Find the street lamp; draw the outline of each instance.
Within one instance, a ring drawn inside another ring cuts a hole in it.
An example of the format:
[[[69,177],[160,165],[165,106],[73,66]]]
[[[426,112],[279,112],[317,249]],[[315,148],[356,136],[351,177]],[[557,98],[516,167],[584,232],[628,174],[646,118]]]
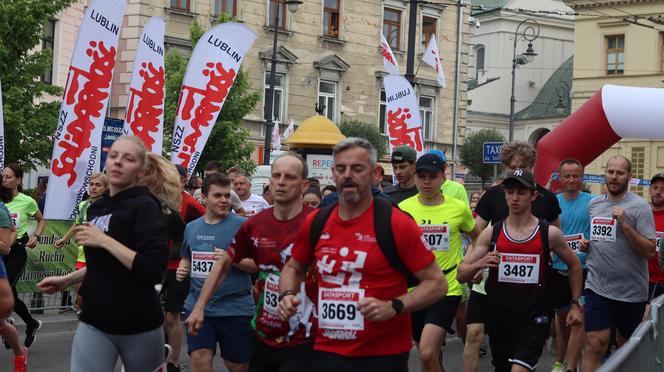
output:
[[[533,41],[538,38],[540,30],[539,24],[533,19],[528,18],[519,23],[514,33],[512,72],[510,107],[509,136],[509,142],[513,141],[515,109],[515,75],[517,66],[526,64],[532,62],[537,53],[534,52],[533,45]],[[516,52],[517,42],[520,37],[528,41],[528,46],[525,52],[517,56]]]
[[[264,149],[263,160],[263,165],[269,165],[271,148],[271,135],[274,127],[273,116],[273,110],[274,92],[276,76],[277,48],[279,23],[279,15],[281,4],[287,4],[290,13],[294,13],[298,10],[299,6],[304,1],[298,0],[274,0],[275,9],[273,46],[271,60],[271,66],[269,82],[268,96],[266,98],[266,102],[264,112],[264,118],[266,122],[265,127]]]
[[[571,91],[568,83],[562,80],[559,85],[556,89],[556,93],[558,97],[558,101],[555,108],[558,113],[562,115],[566,108],[570,106],[570,100],[571,96],[570,95]]]

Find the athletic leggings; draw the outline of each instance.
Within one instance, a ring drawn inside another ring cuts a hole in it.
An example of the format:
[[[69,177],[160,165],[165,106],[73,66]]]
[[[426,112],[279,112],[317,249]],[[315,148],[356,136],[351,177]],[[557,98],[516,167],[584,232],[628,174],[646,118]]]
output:
[[[13,246],[12,246],[9,254],[3,257],[4,264],[7,272],[7,277],[10,282],[15,301],[14,312],[27,324],[36,322],[35,321],[24,302],[17,296],[16,285],[20,276],[25,269],[27,260],[27,254],[25,246],[28,240],[27,234],[19,240],[18,238]]]
[[[117,362],[118,356],[120,357],[126,372],[146,372],[153,371],[162,365],[165,359],[164,344],[164,332],[161,326],[151,331],[129,335],[114,335],[103,332],[96,328],[80,321],[73,342],[71,358],[71,372],[87,372],[91,371],[106,372],[112,372]]]

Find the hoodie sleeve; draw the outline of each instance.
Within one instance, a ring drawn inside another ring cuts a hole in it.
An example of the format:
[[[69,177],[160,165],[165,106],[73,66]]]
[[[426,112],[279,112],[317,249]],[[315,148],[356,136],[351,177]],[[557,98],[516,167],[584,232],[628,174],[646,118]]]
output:
[[[146,201],[136,206],[138,208],[136,225],[134,230],[134,234],[136,241],[136,255],[133,262],[132,271],[138,278],[152,284],[160,283],[163,278],[167,265],[167,257],[169,252],[168,243],[169,235],[166,226],[164,217],[160,207],[156,200],[146,198]]]

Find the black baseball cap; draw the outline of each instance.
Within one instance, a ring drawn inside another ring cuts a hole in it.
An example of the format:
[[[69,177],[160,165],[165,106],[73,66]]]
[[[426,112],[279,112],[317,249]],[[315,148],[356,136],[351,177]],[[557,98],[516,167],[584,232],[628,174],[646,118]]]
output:
[[[658,173],[653,176],[650,181],[651,184],[659,180],[664,181],[664,172],[660,173]]]
[[[407,145],[401,145],[396,147],[395,147],[391,155],[391,163],[398,163],[406,161],[413,162],[417,161],[417,154],[414,149]]]
[[[432,153],[428,153],[423,155],[417,160],[416,165],[416,172],[423,171],[428,171],[433,173],[444,172],[445,168],[445,162],[443,162],[439,155],[437,155]]]
[[[532,190],[536,190],[536,185],[533,174],[529,171],[525,169],[516,169],[511,173],[502,181],[502,185],[506,185],[515,181],[517,182],[526,188]]]

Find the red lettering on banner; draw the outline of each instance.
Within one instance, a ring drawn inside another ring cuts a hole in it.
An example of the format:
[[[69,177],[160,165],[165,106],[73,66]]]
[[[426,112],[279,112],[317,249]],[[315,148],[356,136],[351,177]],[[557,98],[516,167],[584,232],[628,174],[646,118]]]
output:
[[[77,178],[75,167],[77,161],[86,149],[91,146],[90,136],[94,128],[91,118],[98,118],[102,116],[103,102],[108,96],[108,92],[101,91],[110,88],[113,69],[115,65],[116,50],[113,46],[108,50],[103,42],[90,41],[86,54],[93,59],[87,71],[71,66],[72,73],[64,94],[66,105],[76,104],[73,109],[75,117],[66,127],[66,135],[54,146],[61,147],[64,151],[59,158],[53,160],[52,171],[57,176],[69,175],[67,183],[70,188]],[[78,80],[80,76],[87,80],[81,89]]]
[[[160,122],[159,117],[163,111],[161,107],[164,99],[164,67],[155,68],[152,63],[147,64],[143,63],[142,68],[139,72],[139,76],[143,77],[144,81],[140,91],[135,89],[130,89],[130,94],[127,120],[134,135],[138,136],[144,143],[150,152],[156,140],[152,138],[151,133],[156,133]],[[137,99],[138,105],[134,104]]]
[[[182,151],[178,156],[182,161],[181,166],[188,167],[193,152],[196,148],[197,143],[202,134],[201,127],[207,127],[212,124],[211,122],[215,113],[220,109],[233,83],[236,73],[233,69],[226,70],[221,63],[208,63],[202,73],[210,79],[204,89],[199,89],[192,87],[183,85],[182,90],[190,91],[183,103],[184,91],[181,95],[181,100],[178,112],[182,106],[182,119],[187,120],[191,119],[191,127],[194,131],[185,138],[184,137]],[[198,106],[194,108],[195,101],[193,96],[200,93],[203,97]]]
[[[431,50],[431,54],[435,57],[434,58],[436,64],[435,69],[438,74],[440,67],[440,62],[439,58],[434,50]]]
[[[405,120],[411,118],[410,109],[406,108],[406,109],[399,108],[395,111],[389,110],[387,114],[387,120],[390,138],[390,142],[393,146],[397,146],[406,144],[413,148],[419,152],[423,150],[423,147],[421,137],[421,127],[411,128],[409,129]]]
[[[391,54],[388,49],[388,47],[385,43],[381,43],[380,48],[381,53],[386,60],[393,65],[396,65],[396,63],[393,58]]]

